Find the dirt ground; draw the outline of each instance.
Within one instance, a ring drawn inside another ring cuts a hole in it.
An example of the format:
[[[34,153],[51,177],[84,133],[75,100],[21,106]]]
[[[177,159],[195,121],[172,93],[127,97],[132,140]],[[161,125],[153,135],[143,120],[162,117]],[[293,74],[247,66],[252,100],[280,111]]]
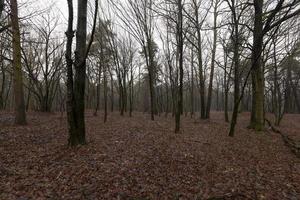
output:
[[[247,129],[249,113],[241,114],[234,139],[227,136],[229,125],[223,122],[223,113],[213,112],[210,120],[203,121],[185,116],[182,121],[182,131],[179,135],[173,132],[174,123],[173,117],[157,116],[155,121],[150,121],[150,115],[135,112],[133,117],[120,117],[118,113],[109,114],[108,122],[104,124],[101,112],[98,117],[94,117],[91,112],[86,112],[87,145],[74,148],[67,147],[67,130],[66,117],[58,113],[45,114],[45,113],[28,113],[28,126],[12,126],[13,117],[12,113],[2,112],[0,116],[0,199],[6,200],[13,199],[25,200],[30,199],[120,199],[142,200],[151,199],[287,199],[295,200],[300,199],[300,159],[296,157],[284,143],[279,135],[270,131],[256,133]],[[284,132],[296,139],[300,139],[300,115],[286,115],[280,128]]]

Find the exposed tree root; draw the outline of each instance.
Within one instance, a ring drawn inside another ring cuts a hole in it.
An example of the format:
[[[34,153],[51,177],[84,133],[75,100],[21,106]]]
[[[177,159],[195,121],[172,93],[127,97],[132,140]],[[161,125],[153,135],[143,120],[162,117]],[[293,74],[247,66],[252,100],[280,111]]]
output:
[[[274,127],[270,121],[271,120],[269,120],[265,118],[265,120],[268,124],[268,125],[271,129],[274,132],[280,134],[286,146],[289,147],[292,152],[299,158],[300,158],[300,142],[295,141],[288,136],[283,133],[278,129]]]

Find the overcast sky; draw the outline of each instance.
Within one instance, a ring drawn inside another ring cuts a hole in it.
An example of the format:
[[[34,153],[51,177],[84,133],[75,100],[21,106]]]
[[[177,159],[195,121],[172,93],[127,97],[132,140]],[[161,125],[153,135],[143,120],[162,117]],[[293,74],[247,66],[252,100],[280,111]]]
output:
[[[40,16],[35,13],[40,13],[50,8],[51,6],[51,15],[53,19],[54,20],[58,19],[59,21],[58,26],[55,32],[56,32],[57,36],[62,37],[64,37],[64,32],[66,31],[67,27],[68,10],[67,5],[67,0],[20,0],[19,3],[19,17],[21,17],[22,18],[33,14],[33,17],[29,17],[34,23],[41,18],[40,17]],[[77,0],[74,0],[74,11],[76,15],[77,8],[76,6],[77,4]]]

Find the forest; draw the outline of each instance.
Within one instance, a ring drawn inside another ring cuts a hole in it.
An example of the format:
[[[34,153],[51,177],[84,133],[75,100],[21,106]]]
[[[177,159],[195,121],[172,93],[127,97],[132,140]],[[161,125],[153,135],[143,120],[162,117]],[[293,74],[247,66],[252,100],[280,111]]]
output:
[[[300,0],[76,0],[0,0],[0,200],[55,199],[85,199],[148,200],[153,199],[196,200],[264,200],[295,200],[300,199]]]

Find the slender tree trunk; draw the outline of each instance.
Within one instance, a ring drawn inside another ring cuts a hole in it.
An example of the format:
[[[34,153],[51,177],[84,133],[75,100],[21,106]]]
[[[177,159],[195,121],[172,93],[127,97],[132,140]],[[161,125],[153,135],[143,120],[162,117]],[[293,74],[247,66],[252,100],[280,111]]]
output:
[[[290,58],[288,58],[288,63],[286,67],[287,68],[286,71],[286,89],[285,96],[286,94],[285,100],[286,98],[285,104],[285,108],[286,112],[290,113],[293,109],[292,108],[292,98],[289,97],[291,97],[292,79],[291,67],[289,63]],[[296,103],[298,103],[297,100]]]
[[[230,76],[227,77],[227,54],[225,51],[225,56],[224,60],[225,58],[224,71],[224,110],[225,122],[229,122],[228,107],[228,100],[229,84]],[[226,51],[226,49],[223,50]]]
[[[12,81],[13,77],[11,75],[10,78],[7,91],[6,90],[6,94],[4,100],[4,104],[3,108],[5,109],[7,106],[7,104],[10,92],[13,80]]]
[[[205,83],[203,70],[202,51],[202,39],[201,32],[200,27],[201,29],[199,18],[199,12],[196,4],[195,7],[195,11],[194,9],[196,24],[197,44],[197,54],[199,70],[199,74],[200,98],[200,117],[201,119],[205,119]]]
[[[226,87],[225,89],[224,93],[225,91],[224,98],[224,108],[225,122],[229,122],[228,106],[228,90]]]
[[[107,66],[104,66],[103,76],[104,82],[104,123],[106,123],[107,119],[107,112],[108,114],[107,109]]]
[[[179,59],[178,57],[179,67],[179,88],[177,91],[177,107],[175,117],[175,133],[178,133],[180,130],[180,118],[183,108],[183,21],[182,8],[183,10],[182,1],[180,0],[178,0],[177,4],[178,8],[178,18],[177,27],[178,47],[178,53]]]
[[[5,73],[3,60],[0,58],[1,69],[2,73],[2,81],[0,95],[0,110],[3,110],[4,108],[4,95],[5,91],[6,77]]]
[[[111,94],[111,112],[115,111],[114,110],[114,82],[111,70],[110,73],[110,80]]]
[[[101,86],[101,77],[102,69],[102,65],[103,64],[99,63],[98,73],[99,73],[98,75],[96,89],[96,105],[95,110],[93,115],[96,116],[97,116],[98,111],[100,106],[100,102]]]
[[[126,77],[126,73],[124,72],[122,76],[123,76],[123,96],[122,94],[123,98],[123,102],[122,100],[123,105],[122,106],[125,113],[127,113],[127,88]]]
[[[219,80],[217,80],[217,84],[216,93],[216,110],[219,111],[220,110],[219,107]]]
[[[74,35],[73,26],[73,2],[72,0],[68,0],[68,8],[69,12],[68,21],[68,28],[66,32],[67,39],[66,48],[66,54],[65,54],[67,70],[67,100],[66,104],[67,114],[68,123],[69,137],[68,141],[69,145],[76,145],[77,130],[76,129],[76,121],[75,102],[74,98],[73,77],[73,70],[72,49],[72,43]]]
[[[193,118],[194,114],[194,53],[192,48],[191,53],[191,98],[190,96],[191,100],[191,118]]]
[[[151,39],[148,39],[147,42],[148,46],[147,44],[148,49],[149,61],[148,74],[149,72],[149,84],[150,96],[150,100],[151,120],[154,120],[154,115],[157,114],[156,102],[155,87],[154,88],[155,76],[154,56],[153,54],[152,43]]]
[[[4,0],[0,0],[0,18],[1,20],[3,9],[4,11]]]
[[[15,111],[15,123],[18,125],[25,125],[26,123],[25,103],[24,99],[23,80],[22,73],[21,52],[20,33],[19,26],[18,11],[18,7],[17,0],[10,0],[11,11],[12,33],[13,58],[13,63],[14,69],[13,67],[14,85],[14,89]]]
[[[167,117],[169,112],[169,85],[166,77],[165,79],[165,85],[166,95],[165,110],[165,117]],[[167,69],[166,70],[167,72]]]
[[[282,95],[280,90],[280,86],[278,82],[278,76],[279,76],[278,72],[278,68],[276,50],[276,41],[274,37],[273,39],[273,48],[274,66],[274,84],[274,100],[273,98],[274,105],[275,123],[273,123],[277,126],[279,126],[282,118],[284,114],[284,110],[282,108]]]
[[[300,113],[300,99],[298,97],[297,89],[296,85],[291,82],[291,85],[293,89],[294,99],[295,97],[295,103],[297,107],[298,113]]]
[[[238,112],[240,101],[240,93],[239,89],[240,85],[239,70],[239,30],[237,17],[235,12],[233,13],[234,25],[233,24],[234,32],[233,38],[234,48],[234,56],[233,60],[234,64],[234,106],[231,121],[229,136],[233,137],[234,135],[235,127],[237,122]],[[232,6],[234,7],[234,3]]]
[[[214,75],[215,61],[216,52],[217,42],[217,19],[218,15],[217,11],[219,2],[219,0],[217,0],[215,1],[214,10],[214,19],[213,36],[213,45],[212,54],[211,67],[209,85],[208,90],[207,103],[205,117],[207,119],[211,118],[210,117],[210,113],[212,97],[212,88]]]
[[[31,91],[32,90],[28,89],[26,101],[26,111],[28,111],[29,110],[30,100],[31,95]],[[29,79],[29,85],[31,85],[31,79]]]
[[[134,97],[133,90],[133,67],[131,64],[130,73],[130,80],[129,84],[130,83],[129,87],[130,87],[129,105],[130,103],[129,107],[129,116],[132,117],[133,105],[133,95]]]

